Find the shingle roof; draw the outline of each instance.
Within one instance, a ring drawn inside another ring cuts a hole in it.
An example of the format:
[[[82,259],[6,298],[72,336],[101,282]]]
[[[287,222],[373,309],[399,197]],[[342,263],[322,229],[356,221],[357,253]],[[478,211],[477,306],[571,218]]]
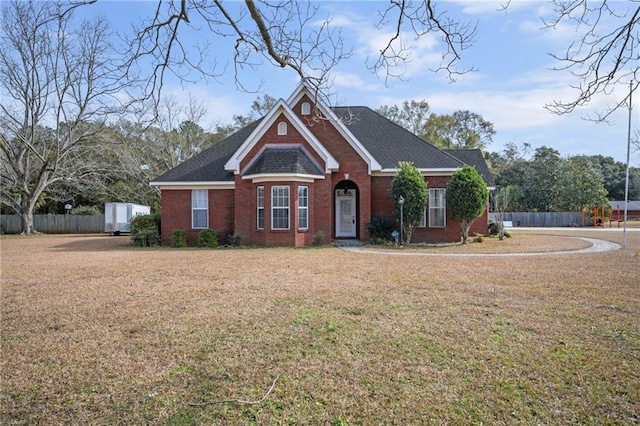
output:
[[[324,176],[324,174],[300,147],[269,147],[264,150],[255,161],[242,175],[273,174],[304,174],[309,175]]]
[[[418,169],[454,169],[464,165],[461,161],[446,153],[383,116],[369,108],[360,106],[361,107],[337,107],[332,109],[335,113],[358,140],[380,164],[384,169],[392,169],[397,167],[399,161],[411,161]]]
[[[445,152],[457,158],[465,164],[471,166],[475,167],[478,172],[482,177],[489,187],[495,187],[495,181],[489,170],[486,162],[480,149],[466,149],[463,148],[459,149],[444,149]]]
[[[225,165],[228,160],[247,138],[259,123],[262,120],[258,120],[182,163],[155,179],[154,182],[217,182],[234,181],[234,174],[225,170]]]
[[[333,111],[362,145],[384,169],[395,169],[399,161],[411,161],[418,169],[456,169],[466,164],[475,166],[490,187],[494,185],[493,179],[479,150],[442,150],[427,142],[367,107],[335,107]],[[234,173],[225,170],[225,164],[247,139],[263,119],[260,119],[200,153],[152,181],[159,184],[173,182],[234,182]],[[303,151],[268,148],[264,151],[262,158],[255,162],[244,174],[273,173],[299,173],[324,175]],[[288,157],[280,159],[280,154]]]

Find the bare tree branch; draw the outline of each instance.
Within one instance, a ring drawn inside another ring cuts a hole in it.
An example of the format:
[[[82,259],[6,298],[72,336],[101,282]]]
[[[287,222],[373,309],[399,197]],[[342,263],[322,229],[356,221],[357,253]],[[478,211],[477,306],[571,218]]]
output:
[[[589,103],[598,94],[611,95],[616,87],[632,83],[632,92],[636,91],[640,83],[640,5],[636,6],[635,1],[615,3],[615,10],[608,1],[592,2],[585,0],[564,1],[553,0],[554,14],[551,19],[543,20],[545,27],[554,29],[565,23],[576,28],[577,39],[569,45],[562,54],[549,54],[561,63],[554,70],[569,70],[579,83],[571,86],[577,91],[576,97],[567,101],[555,101],[545,107],[556,114],[565,114]],[[591,118],[595,121],[606,121],[613,112],[627,105],[630,99],[630,91],[624,91],[625,95],[620,96],[611,104]]]
[[[441,13],[437,12],[435,3],[431,0],[424,0],[416,6],[409,0],[391,0],[389,5],[380,15],[376,28],[381,29],[392,23],[394,31],[387,44],[381,49],[378,58],[368,67],[376,73],[383,72],[386,82],[390,77],[402,78],[402,71],[397,71],[400,64],[412,62],[412,51],[406,39],[410,37],[418,39],[432,33],[439,36],[443,46],[443,51],[440,64],[431,70],[435,72],[443,71],[451,81],[455,81],[456,77],[474,70],[474,67],[464,68],[459,68],[459,63],[462,51],[473,45],[477,31],[477,24],[459,21],[452,18],[445,12]]]
[[[203,28],[208,30],[212,39],[217,38],[235,37],[235,43],[228,62],[233,62],[236,85],[242,90],[253,91],[260,89],[246,87],[241,74],[246,70],[252,70],[267,61],[281,68],[290,68],[303,80],[318,88],[327,82],[330,69],[343,59],[351,55],[344,48],[340,32],[329,28],[330,20],[325,19],[319,27],[312,19],[318,9],[310,3],[293,0],[281,0],[273,2],[246,0],[242,3],[224,3],[220,1],[197,0],[190,2],[182,1],[178,10],[173,3],[159,2],[152,19],[143,24],[136,32],[126,53],[129,59],[126,65],[132,71],[149,59],[153,62],[153,72],[145,91],[145,98],[157,101],[170,72],[184,82],[194,81],[199,78],[218,81],[226,68],[209,58],[223,57],[219,43],[210,42],[203,46],[185,46],[178,30],[192,31]]]
[[[121,95],[126,83],[110,63],[109,27],[102,18],[77,26],[72,25],[73,11],[85,2],[59,3],[36,3],[15,1],[2,5],[0,41],[0,92],[9,99],[0,106],[0,158],[1,168],[0,203],[21,215],[23,233],[33,233],[33,211],[42,198],[44,192],[56,184],[85,178],[98,170],[97,158],[89,153],[88,148],[99,142],[98,136],[108,116],[121,106],[114,98]]]

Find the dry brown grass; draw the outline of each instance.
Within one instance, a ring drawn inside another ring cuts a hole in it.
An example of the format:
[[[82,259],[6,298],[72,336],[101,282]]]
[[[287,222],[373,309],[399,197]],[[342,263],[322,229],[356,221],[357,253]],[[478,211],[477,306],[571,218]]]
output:
[[[404,257],[345,252],[335,248],[206,250],[200,249],[135,249],[128,246],[126,237],[76,236],[2,237],[1,244],[2,266],[1,367],[1,424],[430,424],[555,424],[559,423],[638,424],[640,414],[640,232],[629,233],[627,249],[604,253],[518,257]],[[534,251],[584,247],[580,240],[515,232],[512,239],[446,250],[478,252],[514,251],[535,247]],[[260,400],[278,374],[279,378],[271,394],[260,404],[219,403],[192,408],[187,403],[226,399]],[[621,242],[620,232],[589,231],[585,236]],[[583,235],[583,231],[566,231],[563,235]]]

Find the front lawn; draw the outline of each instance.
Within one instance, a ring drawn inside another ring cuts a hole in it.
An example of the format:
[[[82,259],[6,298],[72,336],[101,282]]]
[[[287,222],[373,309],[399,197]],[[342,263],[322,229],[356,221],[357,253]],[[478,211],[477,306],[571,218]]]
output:
[[[1,383],[0,424],[164,424],[168,425],[213,424],[322,424],[335,425],[414,424],[637,424],[640,420],[640,278],[640,233],[635,233],[629,249],[604,253],[515,257],[410,257],[350,253],[331,247],[308,249],[136,249],[128,246],[126,237],[68,236],[11,237],[2,239]],[[512,244],[534,244],[535,237],[514,234]]]

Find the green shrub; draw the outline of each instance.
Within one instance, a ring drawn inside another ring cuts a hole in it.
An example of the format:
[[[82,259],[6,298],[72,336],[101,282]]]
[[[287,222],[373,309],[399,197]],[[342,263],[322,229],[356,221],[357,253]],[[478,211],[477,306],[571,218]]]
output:
[[[155,246],[160,245],[160,215],[156,213],[157,214],[143,215],[139,215],[132,218],[130,224],[130,228],[131,240],[134,246],[142,247]]]
[[[371,239],[370,237],[370,244],[375,245],[385,245],[389,240],[385,239],[387,238],[376,237],[372,237]]]
[[[313,245],[316,246],[320,246],[325,244],[326,243],[325,234],[323,231],[319,231],[313,234]]]
[[[214,248],[218,246],[218,239],[217,232],[212,229],[204,229],[199,232],[198,239],[198,245],[204,247]]]
[[[488,234],[491,235],[498,235],[499,231],[499,223],[496,221],[492,219],[489,221],[488,230]]]
[[[394,220],[388,217],[382,216],[377,216],[372,218],[371,222],[367,224],[366,228],[369,232],[372,240],[376,239],[380,239],[389,240],[391,236],[391,232],[395,229],[395,224]]]
[[[228,237],[228,244],[233,247],[237,247],[242,246],[242,237],[240,234],[234,233]]]
[[[187,236],[185,231],[180,229],[172,230],[171,247],[179,248],[186,247],[187,245]]]
[[[80,206],[73,208],[70,212],[70,214],[77,215],[98,215],[102,214],[100,209],[98,207],[94,206]]]

